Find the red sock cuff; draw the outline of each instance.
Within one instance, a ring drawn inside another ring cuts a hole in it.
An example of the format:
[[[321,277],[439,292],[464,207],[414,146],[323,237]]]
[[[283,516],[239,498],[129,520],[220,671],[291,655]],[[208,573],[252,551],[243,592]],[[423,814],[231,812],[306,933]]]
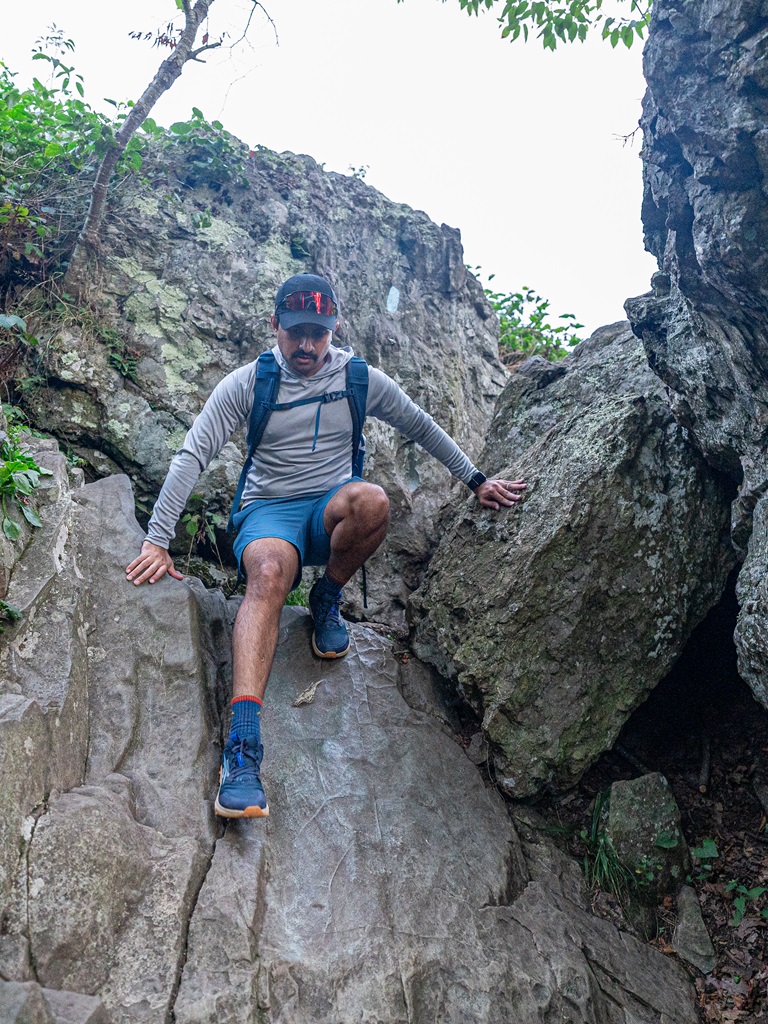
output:
[[[234,697],[231,702],[232,705],[242,701],[252,701],[256,703],[260,706],[262,706],[262,700],[254,696],[248,695]]]

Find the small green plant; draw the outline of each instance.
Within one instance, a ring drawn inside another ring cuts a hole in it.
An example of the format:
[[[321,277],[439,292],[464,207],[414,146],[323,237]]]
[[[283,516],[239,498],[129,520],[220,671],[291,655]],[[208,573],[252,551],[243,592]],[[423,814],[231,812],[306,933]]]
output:
[[[0,600],[0,633],[7,625],[12,624],[22,618],[22,612],[15,606],[3,600]]]
[[[226,520],[222,515],[208,510],[205,505],[201,495],[192,495],[190,501],[199,505],[197,511],[185,514],[182,518],[182,523],[190,540],[186,558],[186,566],[185,571],[189,572],[190,562],[195,545],[206,540],[211,545],[219,562],[219,565],[223,572],[223,566],[216,539],[216,528],[226,528]]]
[[[308,607],[308,592],[304,584],[300,584],[296,589],[291,591],[284,602],[285,606],[289,606]]]
[[[122,338],[118,337],[117,332],[112,332],[115,336],[104,340],[108,350],[108,363],[122,376],[134,383],[138,382],[137,372],[138,366],[138,359],[136,354],[128,348]]]
[[[696,872],[697,876],[702,879],[708,878],[714,868],[713,862],[719,858],[719,853],[716,842],[711,839],[704,839],[699,847],[694,847],[690,849],[690,854],[698,861]],[[689,875],[689,881],[692,880]]]
[[[742,921],[746,913],[748,904],[757,904],[768,890],[766,886],[757,886],[750,888],[732,879],[725,887],[725,892],[734,892],[738,894],[734,898],[734,912],[730,924],[736,928]],[[764,906],[759,910],[759,915],[763,920],[768,919],[768,907]]]
[[[212,223],[212,217],[210,209],[206,209],[205,211],[195,212],[192,216],[192,222],[194,227],[198,230],[211,227]]]
[[[9,343],[20,342],[27,345],[34,346],[38,345],[38,338],[27,331],[27,321],[15,314],[0,314],[0,344]]]
[[[595,799],[590,828],[581,830],[580,836],[587,848],[582,862],[587,886],[593,890],[599,889],[612,894],[623,906],[626,902],[635,882],[632,872],[622,864],[611,839],[602,827],[602,812],[608,797],[608,791],[603,791]]]
[[[9,502],[15,502],[27,522],[34,527],[40,527],[42,523],[30,501],[30,497],[37,486],[41,476],[52,476],[50,471],[39,466],[31,455],[23,449],[21,439],[21,428],[15,424],[8,424],[8,432],[4,437],[0,436],[0,505],[2,509],[2,532],[10,540],[15,540],[21,533],[21,524],[9,514],[8,508]]]

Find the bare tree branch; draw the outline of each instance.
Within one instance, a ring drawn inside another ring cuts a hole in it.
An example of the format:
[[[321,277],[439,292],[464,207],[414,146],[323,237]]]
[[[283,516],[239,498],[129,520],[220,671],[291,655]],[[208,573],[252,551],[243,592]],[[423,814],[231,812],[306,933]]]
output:
[[[252,4],[252,8],[242,34],[239,38],[232,43],[230,48],[233,48],[246,38],[253,16],[257,8],[261,9],[272,27],[274,32],[276,44],[279,46],[279,39],[276,25],[270,14],[259,0],[251,0]]]
[[[222,45],[220,41],[206,44],[190,52],[188,59],[191,60],[198,60],[201,53],[207,50],[218,48]]]

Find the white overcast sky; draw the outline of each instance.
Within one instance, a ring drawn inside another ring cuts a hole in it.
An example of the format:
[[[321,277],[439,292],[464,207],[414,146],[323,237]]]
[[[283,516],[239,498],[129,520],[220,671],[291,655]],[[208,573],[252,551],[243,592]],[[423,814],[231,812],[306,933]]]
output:
[[[640,47],[614,49],[597,39],[544,52],[539,43],[502,41],[493,14],[469,18],[453,0],[273,0],[264,0],[280,39],[257,10],[247,40],[233,51],[212,53],[206,65],[191,65],[151,114],[162,124],[188,118],[193,104],[250,145],[309,154],[335,172],[368,165],[366,182],[391,197],[461,230],[467,263],[496,275],[493,286],[508,292],[528,285],[551,300],[552,313],[573,312],[585,326],[584,334],[623,317],[623,299],[647,290],[656,264],[643,249],[640,207],[642,194],[639,132],[628,146],[620,140],[636,128],[644,88]],[[72,61],[85,78],[86,98],[96,106],[104,96],[119,100],[138,97],[166,52],[129,40],[129,30],[153,30],[175,14],[174,0],[131,0],[130,5],[92,0],[1,0],[0,57],[25,81],[46,67],[28,60],[35,39],[53,22],[77,43]],[[215,0],[208,28],[213,39],[224,29],[239,36],[250,6],[247,0]]]

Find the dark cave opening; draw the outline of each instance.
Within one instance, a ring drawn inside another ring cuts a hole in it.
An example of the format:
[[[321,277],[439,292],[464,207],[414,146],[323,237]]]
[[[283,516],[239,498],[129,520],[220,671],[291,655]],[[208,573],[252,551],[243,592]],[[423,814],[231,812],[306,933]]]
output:
[[[612,756],[629,754],[651,770],[674,773],[683,772],[688,779],[695,773],[697,785],[709,789],[716,780],[718,764],[728,750],[744,747],[746,739],[751,737],[756,745],[753,758],[744,750],[750,773],[759,767],[761,745],[768,741],[768,712],[756,701],[747,685],[738,674],[734,634],[738,613],[735,585],[739,570],[733,570],[722,597],[693,632],[676,664],[625,724]]]

